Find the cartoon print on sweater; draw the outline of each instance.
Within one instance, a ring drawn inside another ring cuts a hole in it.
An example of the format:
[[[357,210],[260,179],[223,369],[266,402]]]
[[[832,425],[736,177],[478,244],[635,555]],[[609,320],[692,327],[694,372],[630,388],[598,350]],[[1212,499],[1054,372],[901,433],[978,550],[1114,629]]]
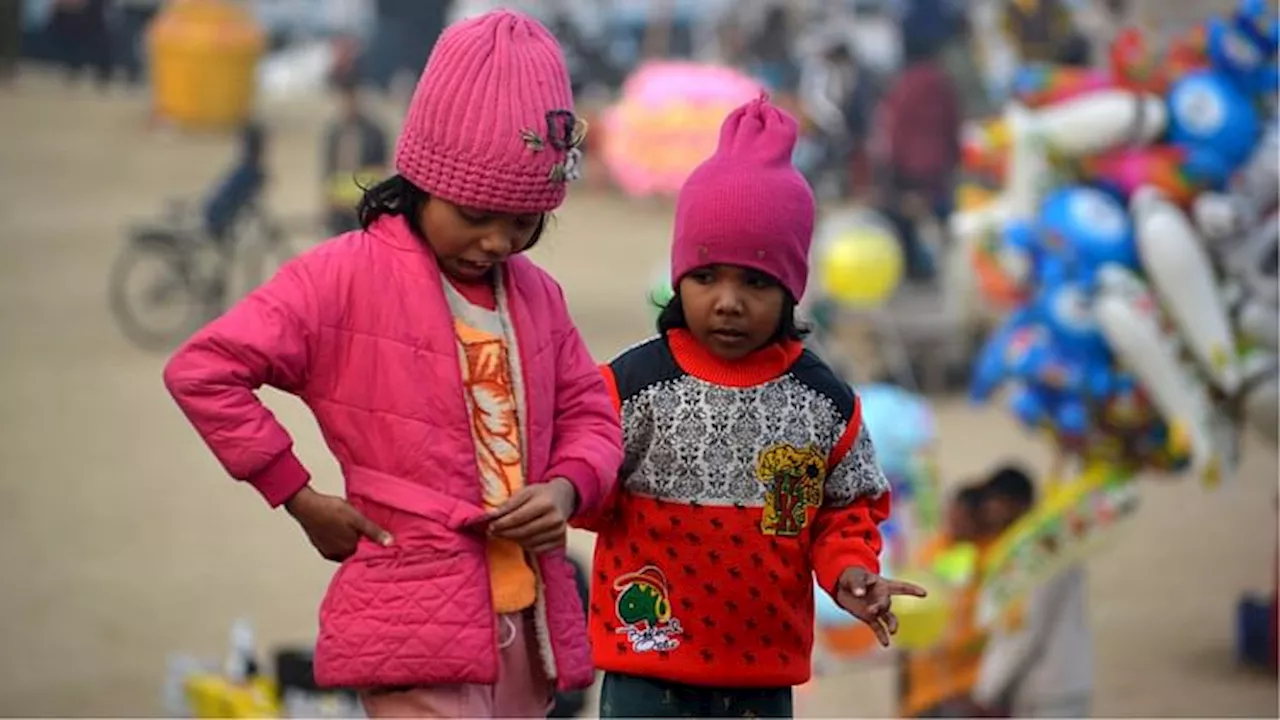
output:
[[[756,477],[767,488],[761,522],[761,530],[765,535],[797,537],[809,522],[809,509],[815,509],[822,504],[823,483],[826,473],[826,460],[817,447],[811,444],[802,448],[783,443],[768,447],[761,453],[756,465]]]
[[[680,646],[679,636],[682,632],[680,621],[673,616],[670,591],[665,575],[658,567],[647,565],[637,571],[625,574],[616,579],[613,586],[618,593],[615,608],[618,619],[623,624],[616,630],[620,634],[626,634],[634,652],[671,651]]]

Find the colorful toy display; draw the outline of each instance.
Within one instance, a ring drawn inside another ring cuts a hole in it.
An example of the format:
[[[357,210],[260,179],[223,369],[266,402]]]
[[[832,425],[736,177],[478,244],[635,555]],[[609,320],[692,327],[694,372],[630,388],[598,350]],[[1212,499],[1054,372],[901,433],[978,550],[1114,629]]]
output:
[[[1198,478],[1211,488],[1234,476],[1244,427],[1276,443],[1280,299],[1276,284],[1280,159],[1276,57],[1280,20],[1265,1],[1243,0],[1230,16],[1210,19],[1158,52],[1135,29],[1122,32],[1111,49],[1111,67],[1104,71],[1038,66],[1023,69],[1006,112],[968,134],[963,161],[974,188],[965,190],[951,230],[969,251],[986,300],[1007,314],[980,352],[972,375],[971,398],[984,404],[1003,396],[1022,425],[1051,439],[1060,455],[1086,467],[1005,539],[1007,551],[990,556],[984,570],[985,615],[989,620],[1016,602],[1018,594],[1056,567],[1048,558],[1077,559],[1097,545],[1058,533],[1063,508],[1073,503],[1114,504],[1121,519],[1136,507],[1132,478],[1142,469]],[[1052,554],[1028,538],[1049,533]],[[1101,519],[1080,527],[1107,527]]]
[[[1275,15],[1266,4],[1245,0],[1231,17],[1212,19],[1166,51],[1176,61],[1162,64],[1133,30],[1120,35],[1109,73],[1037,66],[1022,72],[1009,112],[970,139],[966,163],[996,192],[957,214],[953,229],[973,251],[975,270],[988,279],[981,284],[1010,315],[981,352],[971,387],[974,400],[985,402],[1010,388],[1015,415],[1030,428],[1049,431],[1069,452],[1129,468],[1186,469],[1213,485],[1231,473],[1239,428],[1246,423],[1264,432],[1273,424],[1277,310],[1275,279],[1277,160],[1276,154]]]

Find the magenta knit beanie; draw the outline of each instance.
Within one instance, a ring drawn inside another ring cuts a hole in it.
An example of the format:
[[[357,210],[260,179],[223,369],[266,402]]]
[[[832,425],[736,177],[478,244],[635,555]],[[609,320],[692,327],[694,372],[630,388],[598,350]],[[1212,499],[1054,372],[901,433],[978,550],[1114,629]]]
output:
[[[535,20],[512,11],[498,10],[448,26],[436,43],[414,93],[397,146],[395,163],[397,171],[421,190],[456,204],[490,211],[514,213],[545,213],[563,203],[566,182],[577,176],[585,127],[574,115],[568,72],[561,48],[549,31]]]
[[[797,302],[803,297],[807,281],[809,252],[815,220],[815,199],[807,182],[792,164],[791,157],[797,138],[797,122],[762,96],[734,110],[723,123],[716,152],[692,172],[681,189],[677,200],[672,258],[672,281],[675,286],[686,274],[700,267],[715,264],[737,265],[758,270],[776,278]]]

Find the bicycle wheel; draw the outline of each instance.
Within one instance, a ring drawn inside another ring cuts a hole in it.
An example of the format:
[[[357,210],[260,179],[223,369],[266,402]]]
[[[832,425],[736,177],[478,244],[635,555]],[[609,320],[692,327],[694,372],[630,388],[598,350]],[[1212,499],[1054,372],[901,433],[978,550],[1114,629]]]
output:
[[[126,338],[142,349],[150,351],[166,351],[175,347],[199,327],[205,316],[207,302],[192,271],[190,260],[172,238],[133,238],[113,263],[109,284],[110,308]]]

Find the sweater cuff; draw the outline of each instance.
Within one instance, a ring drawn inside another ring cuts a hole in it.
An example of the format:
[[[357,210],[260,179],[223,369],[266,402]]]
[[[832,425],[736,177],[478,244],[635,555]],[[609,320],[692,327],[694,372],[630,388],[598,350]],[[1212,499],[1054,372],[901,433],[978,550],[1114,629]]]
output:
[[[597,489],[599,484],[596,478],[596,473],[591,464],[581,459],[571,458],[562,461],[548,469],[546,476],[547,480],[563,477],[573,485],[577,494],[577,503],[574,514],[575,519],[593,510],[598,502]]]
[[[836,587],[842,574],[851,567],[859,567],[872,574],[879,574],[880,568],[879,558],[868,550],[861,551],[850,548],[844,548],[840,550],[817,553],[814,559],[814,572],[819,586],[834,598],[836,591]]]
[[[311,476],[291,450],[286,450],[260,471],[247,481],[259,492],[272,508],[277,508],[308,484]]]

